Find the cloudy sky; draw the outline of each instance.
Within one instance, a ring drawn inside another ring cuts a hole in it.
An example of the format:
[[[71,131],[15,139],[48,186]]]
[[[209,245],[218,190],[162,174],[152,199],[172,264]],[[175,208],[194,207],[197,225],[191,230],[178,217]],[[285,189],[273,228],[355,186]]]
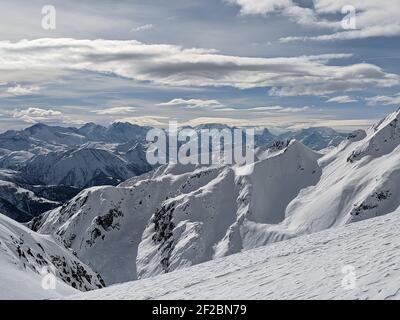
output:
[[[218,122],[241,126],[264,126],[287,129],[315,126],[330,126],[342,130],[365,127],[400,106],[400,5],[394,0],[144,0],[48,1],[32,0],[0,1],[1,12],[0,27],[0,131],[25,127],[38,122],[78,126],[86,122],[106,124],[116,121],[127,121],[140,124],[163,126],[170,120],[177,120],[181,125]],[[347,14],[355,8],[355,20]],[[55,10],[55,17],[51,9],[43,6],[51,4]],[[51,28],[54,16],[56,29]]]

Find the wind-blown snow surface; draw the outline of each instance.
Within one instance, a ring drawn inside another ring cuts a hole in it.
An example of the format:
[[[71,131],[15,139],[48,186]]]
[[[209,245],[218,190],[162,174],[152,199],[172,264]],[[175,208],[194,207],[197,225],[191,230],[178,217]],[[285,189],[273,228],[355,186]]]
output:
[[[164,275],[127,283],[68,297],[74,299],[223,299],[400,299],[400,234],[400,210],[389,215],[292,239],[205,263]],[[354,270],[355,282],[347,281],[349,274],[347,270]]]
[[[83,262],[89,265],[104,278],[107,285],[154,276],[272,243],[393,212],[400,206],[400,195],[397,191],[400,184],[400,110],[366,131],[358,131],[336,148],[324,155],[316,153],[294,140],[287,144],[280,144],[259,154],[252,173],[247,176],[238,176],[233,166],[202,167],[175,165],[163,166],[152,172],[129,180],[116,187],[99,187],[87,189],[62,207],[52,210],[32,222],[31,226],[40,233],[51,234],[68,248],[72,248]]]
[[[64,295],[71,294],[79,292],[73,288],[84,290],[97,289],[104,286],[101,278],[88,267],[82,263],[69,251],[63,248],[49,236],[38,234],[5,216],[0,214],[0,299],[39,299],[60,297]],[[55,290],[47,290],[42,287],[43,274],[46,270],[42,268],[49,270],[54,269],[54,273],[57,278]]]

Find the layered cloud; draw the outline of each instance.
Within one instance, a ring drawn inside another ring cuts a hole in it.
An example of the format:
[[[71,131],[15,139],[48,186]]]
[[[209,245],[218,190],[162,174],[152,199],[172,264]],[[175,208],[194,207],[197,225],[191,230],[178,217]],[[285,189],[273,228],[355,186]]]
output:
[[[223,107],[223,104],[218,101],[213,99],[209,100],[195,99],[185,99],[177,98],[170,101],[157,104],[160,106],[174,106],[190,108],[216,108]]]
[[[379,105],[398,105],[400,108],[400,94],[395,94],[397,95],[390,96],[380,95],[364,99],[366,100],[368,105],[372,106]]]
[[[328,28],[337,29],[341,26],[339,21],[331,21],[318,17],[318,14],[313,9],[298,5],[295,1],[289,0],[226,0],[227,3],[238,5],[241,8],[240,11],[242,15],[262,15],[266,16],[267,14],[278,13],[300,24],[308,26],[314,26],[322,28]]]
[[[271,89],[269,94],[281,96],[312,95],[321,95],[338,91],[362,90],[371,87],[389,87],[400,84],[400,76],[386,72],[376,65],[365,63],[344,65],[344,60],[337,65],[333,64],[335,59],[346,59],[352,56],[348,54],[328,54],[308,56],[273,58],[254,58],[218,54],[214,50],[198,49],[186,49],[172,45],[150,45],[135,41],[97,40],[83,40],[60,38],[51,38],[47,39],[25,40],[16,42],[0,41],[0,82],[18,82],[23,78],[35,75],[37,81],[44,79],[55,79],[64,73],[76,71],[96,72],[164,86],[193,87],[216,87],[227,86],[242,89],[266,87]]]
[[[229,0],[228,2],[233,3],[241,7],[241,14],[258,14],[265,15],[273,13],[282,15],[288,17],[298,23],[304,25],[317,27],[330,28],[333,32],[324,34],[317,36],[291,37],[286,37],[280,40],[284,42],[298,40],[316,40],[320,41],[335,40],[345,40],[376,37],[387,37],[400,36],[400,7],[396,1],[390,0],[383,0],[379,1],[371,0],[313,0],[313,5],[309,7],[305,7],[294,0]],[[351,30],[346,30],[342,28],[341,21],[349,11],[341,11],[347,6],[351,6],[355,9],[356,15],[356,28]]]
[[[135,107],[113,107],[111,108],[110,108],[95,110],[93,112],[99,115],[118,115],[129,114],[137,111]]]
[[[354,98],[347,95],[342,95],[344,96],[339,96],[333,97],[327,100],[326,102],[329,103],[336,103],[343,104],[357,102],[358,100]]]
[[[311,108],[307,106],[301,107],[293,107],[273,106],[266,106],[264,107],[259,107],[244,109],[245,111],[258,112],[268,112],[287,113],[297,113],[305,111],[310,109]]]

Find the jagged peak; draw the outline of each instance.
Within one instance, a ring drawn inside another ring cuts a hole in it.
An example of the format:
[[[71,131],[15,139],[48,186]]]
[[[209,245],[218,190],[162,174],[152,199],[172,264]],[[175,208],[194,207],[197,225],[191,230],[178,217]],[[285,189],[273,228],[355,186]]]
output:
[[[79,128],[79,130],[83,129],[96,128],[105,128],[104,126],[97,124],[93,122],[89,122],[85,124]]]
[[[386,127],[389,126],[390,126],[394,123],[397,123],[400,119],[400,106],[397,110],[391,113],[387,116],[381,120],[377,123],[374,124],[370,129],[374,132],[381,130]]]
[[[111,128],[143,128],[142,126],[128,122],[124,122],[116,121],[118,122],[114,122],[108,127]]]
[[[46,129],[50,129],[51,127],[43,123],[37,123],[23,130],[26,132],[34,132],[40,130]]]
[[[400,109],[398,109],[368,129],[366,137],[362,140],[362,143],[355,148],[347,160],[349,163],[360,159],[368,155],[374,158],[392,152],[400,143]]]

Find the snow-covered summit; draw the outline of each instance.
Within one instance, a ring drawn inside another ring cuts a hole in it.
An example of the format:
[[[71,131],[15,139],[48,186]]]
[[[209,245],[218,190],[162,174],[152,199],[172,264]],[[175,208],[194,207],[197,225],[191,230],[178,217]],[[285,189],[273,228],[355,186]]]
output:
[[[349,155],[348,161],[352,162],[360,159],[364,157],[369,156],[369,158],[375,158],[389,153],[399,146],[400,140],[400,109],[395,112],[389,115],[378,123],[370,127],[367,132],[367,136],[364,140],[364,142],[355,148],[350,156]]]

